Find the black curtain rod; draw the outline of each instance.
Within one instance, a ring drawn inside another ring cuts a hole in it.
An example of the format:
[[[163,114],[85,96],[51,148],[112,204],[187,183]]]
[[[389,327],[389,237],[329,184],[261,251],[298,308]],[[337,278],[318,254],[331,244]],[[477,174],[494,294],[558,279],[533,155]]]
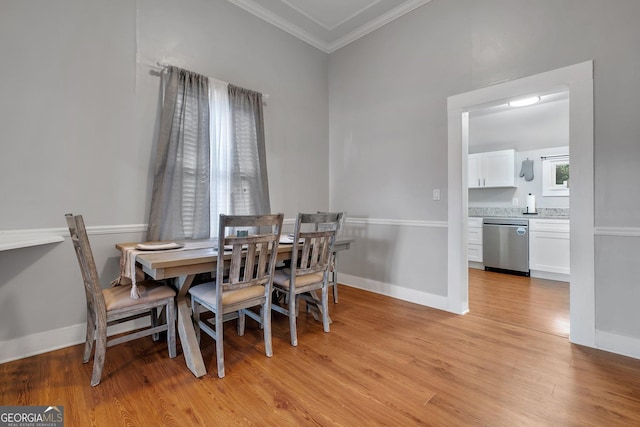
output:
[[[569,157],[569,154],[566,154],[564,155],[545,156],[541,156],[541,158],[542,160],[554,158],[564,158]]]

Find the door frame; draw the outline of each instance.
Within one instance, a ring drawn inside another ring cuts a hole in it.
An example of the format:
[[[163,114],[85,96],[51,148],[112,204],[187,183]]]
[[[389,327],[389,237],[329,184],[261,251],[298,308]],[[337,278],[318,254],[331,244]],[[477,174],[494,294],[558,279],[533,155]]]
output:
[[[449,311],[463,315],[469,311],[467,241],[468,194],[467,183],[467,164],[470,111],[516,97],[557,89],[569,91],[570,124],[571,183],[570,204],[571,213],[570,242],[571,246],[570,263],[570,342],[595,347],[595,270],[594,205],[594,118],[593,95],[593,61],[586,61],[581,63],[448,97],[448,290],[447,299]]]

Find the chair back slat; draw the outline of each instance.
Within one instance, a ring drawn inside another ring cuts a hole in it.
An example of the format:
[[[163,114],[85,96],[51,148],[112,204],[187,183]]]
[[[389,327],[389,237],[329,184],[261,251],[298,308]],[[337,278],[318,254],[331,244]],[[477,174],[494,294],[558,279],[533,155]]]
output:
[[[336,232],[338,227],[341,214],[335,213],[327,213],[307,214],[301,213],[297,216],[292,253],[292,277],[316,273],[326,273],[331,260]]]
[[[97,308],[98,313],[104,312],[105,303],[95,263],[82,215],[75,215],[67,214],[65,215],[71,238],[80,268],[84,286],[87,303]]]
[[[221,286],[216,287],[218,293],[260,285],[267,285],[270,289],[277,259],[277,250],[281,232],[283,218],[283,214],[275,215],[245,216],[234,216],[220,215],[219,247],[232,247],[231,258],[228,262],[229,270],[227,277],[221,269],[224,264],[223,259],[224,254],[219,251],[218,256],[218,266],[216,276],[216,282]],[[229,230],[238,227],[256,227],[262,234],[243,236],[230,235]],[[270,229],[271,233],[263,233],[265,229]]]

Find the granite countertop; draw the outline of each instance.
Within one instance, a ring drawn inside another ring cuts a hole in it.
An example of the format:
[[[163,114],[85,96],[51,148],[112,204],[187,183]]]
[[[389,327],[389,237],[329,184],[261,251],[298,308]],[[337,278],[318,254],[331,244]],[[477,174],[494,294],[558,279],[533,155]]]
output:
[[[503,217],[514,218],[537,219],[570,219],[569,210],[568,208],[538,208],[538,215],[524,215],[524,209],[520,208],[499,208],[491,207],[489,208],[468,208],[468,217]]]

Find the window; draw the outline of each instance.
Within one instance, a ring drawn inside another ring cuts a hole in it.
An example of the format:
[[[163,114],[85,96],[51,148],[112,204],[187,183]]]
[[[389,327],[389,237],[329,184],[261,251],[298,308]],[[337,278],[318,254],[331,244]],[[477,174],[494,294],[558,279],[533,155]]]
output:
[[[546,197],[569,196],[569,187],[570,167],[569,154],[565,155],[561,155],[545,157],[542,157],[543,182],[542,195]]]
[[[219,214],[242,215],[256,215],[270,212],[264,143],[263,115],[262,110],[262,95],[250,90],[236,87],[225,82],[210,79],[210,129],[211,143],[210,184],[211,191],[210,206],[210,235],[217,238]]]
[[[164,95],[157,149],[157,158],[149,221],[148,240],[190,239],[217,236],[219,214],[245,214],[258,215],[270,212],[266,163],[262,101],[262,94],[169,65],[163,76]]]

